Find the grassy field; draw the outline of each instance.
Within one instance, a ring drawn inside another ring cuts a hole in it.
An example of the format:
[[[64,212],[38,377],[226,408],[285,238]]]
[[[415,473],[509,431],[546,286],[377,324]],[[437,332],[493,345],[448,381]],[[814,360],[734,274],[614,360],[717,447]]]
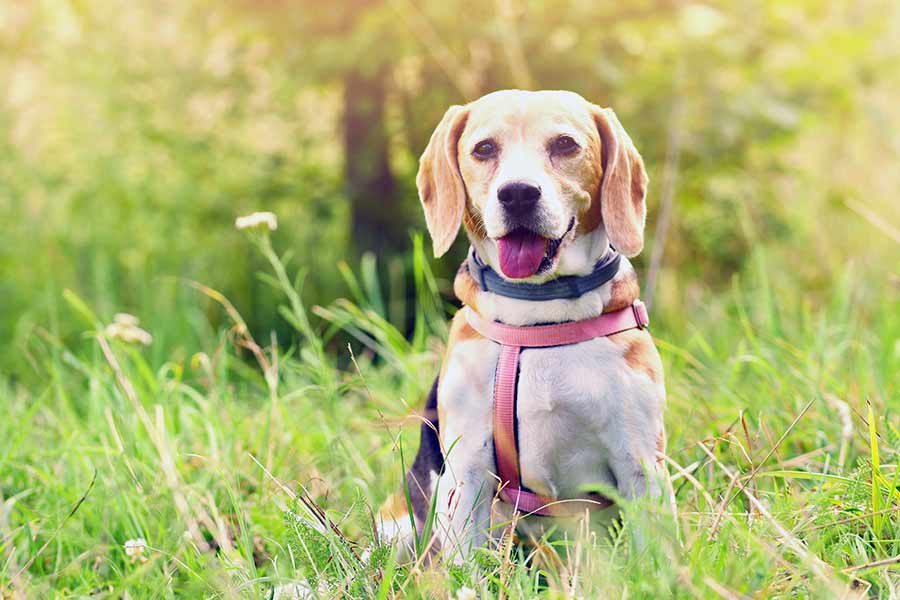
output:
[[[0,542],[0,598],[289,598],[302,581],[328,597],[557,598],[900,598],[900,229],[897,192],[900,187],[900,3],[895,0],[783,0],[601,2],[404,0],[253,2],[245,0],[55,0],[0,2]],[[371,511],[396,489],[417,448],[422,404],[440,363],[452,306],[450,278],[466,250],[462,241],[440,262],[425,257],[422,215],[415,184],[419,157],[446,108],[501,88],[567,89],[614,110],[642,155],[650,177],[645,251],[634,262],[643,283],[653,276],[652,329],[666,366],[670,468],[678,495],[677,516],[648,505],[626,505],[621,530],[532,551],[522,546],[482,552],[466,567],[398,562],[389,550],[373,548]],[[234,217],[253,211],[277,212],[280,227],[268,237],[235,229]],[[632,544],[634,524],[642,524],[652,542],[640,552]]]
[[[900,397],[900,304],[897,287],[878,266],[848,265],[823,292],[813,295],[799,288],[785,265],[759,249],[751,269],[724,293],[698,292],[653,310],[654,334],[664,358],[668,392],[669,459],[678,499],[677,518],[648,505],[626,506],[622,530],[607,537],[586,535],[565,548],[547,546],[536,554],[521,546],[483,552],[467,567],[397,563],[389,551],[377,550],[368,566],[356,558],[371,541],[371,511],[396,487],[417,443],[415,414],[439,365],[445,314],[418,240],[414,254],[418,304],[415,333],[408,341],[391,323],[373,277],[345,273],[354,296],[327,307],[304,308],[292,267],[285,267],[266,238],[257,233],[251,241],[270,267],[261,276],[284,294],[283,316],[295,327],[300,343],[290,348],[250,336],[237,308],[210,288],[184,281],[165,283],[190,290],[178,311],[139,324],[157,337],[147,346],[123,339],[142,335],[134,324],[96,313],[70,291],[60,297],[57,318],[83,323],[84,337],[63,344],[50,324],[35,331],[23,356],[42,384],[4,383],[0,396],[0,596],[16,598],[289,597],[292,582],[311,578],[324,597],[520,598],[534,596],[652,598],[675,597],[898,597],[900,541],[897,408]],[[226,314],[232,326],[224,331],[205,331],[203,314],[212,306]],[[637,553],[630,532],[635,521],[649,523],[651,544]],[[341,328],[357,341],[334,353],[330,340]],[[196,348],[178,340],[178,330],[206,342]]]

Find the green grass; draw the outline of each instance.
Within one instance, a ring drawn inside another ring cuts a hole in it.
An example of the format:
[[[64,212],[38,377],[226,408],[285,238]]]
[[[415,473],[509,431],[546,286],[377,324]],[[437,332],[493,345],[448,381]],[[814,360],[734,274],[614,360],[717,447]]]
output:
[[[71,293],[61,298],[56,318],[83,322],[84,339],[61,341],[50,328],[35,330],[22,354],[36,376],[32,383],[3,381],[0,394],[0,597],[267,597],[274,587],[311,576],[327,597],[447,597],[464,585],[484,598],[505,597],[837,597],[852,588],[873,597],[894,598],[900,584],[900,562],[880,564],[900,555],[897,406],[900,399],[900,301],[878,273],[849,268],[818,295],[795,288],[789,271],[759,251],[755,270],[736,279],[728,293],[699,292],[681,303],[660,301],[653,330],[665,362],[668,396],[669,453],[679,509],[677,519],[644,502],[627,507],[622,531],[607,537],[586,535],[536,557],[523,547],[481,552],[467,567],[399,563],[383,549],[367,564],[357,558],[371,538],[371,511],[401,482],[400,444],[407,464],[416,447],[417,411],[439,365],[445,316],[418,239],[414,255],[418,317],[409,340],[393,323],[401,312],[384,301],[369,261],[358,278],[342,267],[352,298],[310,311],[303,306],[301,289],[263,235],[252,239],[272,270],[262,278],[284,293],[283,317],[296,329],[298,343],[289,349],[249,335],[235,307],[206,287],[179,296],[180,309],[148,322],[150,332],[162,331],[149,348],[126,344],[103,333],[113,315],[98,315]],[[219,332],[203,329],[211,296],[233,327]],[[638,553],[629,534],[637,522],[649,531],[647,548]],[[129,557],[124,544],[140,537],[148,543],[141,554]],[[350,348],[334,348],[338,329],[355,336]],[[204,342],[196,347],[176,338],[179,329]],[[191,290],[187,282],[164,282]]]

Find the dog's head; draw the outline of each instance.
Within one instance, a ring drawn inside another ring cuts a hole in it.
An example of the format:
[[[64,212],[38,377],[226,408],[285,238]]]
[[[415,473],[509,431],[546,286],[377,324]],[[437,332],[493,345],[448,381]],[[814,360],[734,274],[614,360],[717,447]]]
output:
[[[506,278],[542,281],[557,275],[589,272],[610,243],[622,254],[632,257],[642,251],[647,178],[642,159],[612,111],[591,104],[575,93],[556,91],[531,92],[514,90],[491,93],[465,106],[452,106],[444,115],[421,158],[417,184],[436,257],[446,253],[464,221],[471,242],[481,258]]]

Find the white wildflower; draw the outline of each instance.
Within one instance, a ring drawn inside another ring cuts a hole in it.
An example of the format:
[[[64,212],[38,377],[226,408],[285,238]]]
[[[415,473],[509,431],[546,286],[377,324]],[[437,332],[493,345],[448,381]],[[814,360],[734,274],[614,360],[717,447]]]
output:
[[[456,596],[456,600],[477,600],[478,597],[476,591],[468,587],[464,586],[457,590]]]
[[[136,316],[126,313],[116,313],[113,318],[113,322],[124,326],[133,326],[135,327],[139,325],[139,320]]]
[[[137,343],[145,345],[150,345],[153,339],[151,334],[139,326],[139,319],[132,315],[125,313],[119,313],[114,316],[113,323],[107,326],[105,332],[111,338],[118,339],[127,343]]]
[[[146,562],[147,558],[144,552],[147,547],[146,539],[140,538],[135,539],[127,540],[124,545],[126,555],[131,558],[132,561],[141,560]]]
[[[250,229],[254,229],[262,227],[266,227],[271,231],[276,230],[278,226],[276,214],[270,212],[255,212],[245,216],[238,217],[235,222],[235,227],[239,230]]]

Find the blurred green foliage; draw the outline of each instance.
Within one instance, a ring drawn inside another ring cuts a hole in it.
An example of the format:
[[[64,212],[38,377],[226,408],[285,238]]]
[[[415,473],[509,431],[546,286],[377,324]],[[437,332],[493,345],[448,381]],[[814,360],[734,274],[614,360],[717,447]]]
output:
[[[0,228],[0,368],[18,370],[37,323],[65,337],[78,330],[55,312],[62,288],[71,288],[106,316],[128,309],[163,332],[180,295],[196,293],[170,277],[196,279],[219,289],[239,306],[254,331],[287,330],[276,314],[272,292],[253,275],[260,266],[232,228],[236,215],[270,209],[280,216],[277,246],[294,248],[295,264],[309,269],[305,293],[310,303],[326,303],[347,290],[334,264],[374,246],[382,260],[397,255],[392,273],[409,266],[409,227],[421,227],[413,181],[417,157],[446,107],[503,87],[567,88],[615,109],[647,161],[651,177],[649,243],[651,249],[666,165],[674,175],[674,212],[657,293],[662,304],[683,305],[697,288],[726,286],[759,244],[788,264],[784,270],[814,294],[838,266],[857,256],[861,265],[897,262],[896,245],[845,204],[860,203],[878,220],[896,223],[900,113],[894,92],[900,88],[900,21],[894,0],[840,2],[753,0],[701,3],[654,0],[617,3],[496,0],[488,3],[407,0],[126,2],[45,0],[0,5]],[[212,335],[213,307],[188,319],[197,336]],[[437,274],[453,273],[453,259],[442,261]],[[179,343],[192,341],[180,330]]]

